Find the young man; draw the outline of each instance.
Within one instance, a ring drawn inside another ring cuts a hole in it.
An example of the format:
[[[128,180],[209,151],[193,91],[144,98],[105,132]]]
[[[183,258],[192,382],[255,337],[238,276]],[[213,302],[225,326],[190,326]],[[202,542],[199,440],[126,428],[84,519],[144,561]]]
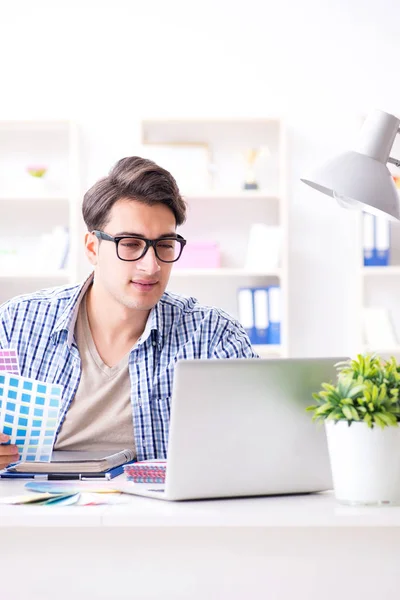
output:
[[[133,447],[139,460],[166,457],[170,407],[175,362],[181,358],[250,358],[255,356],[244,328],[222,310],[199,305],[196,300],[165,292],[172,266],[184,249],[185,241],[175,230],[185,221],[186,206],[170,173],[148,160],[136,156],[121,159],[106,177],[97,182],[84,196],[82,211],[88,231],[85,236],[85,252],[93,268],[93,274],[81,285],[57,287],[14,298],[0,307],[0,348],[15,348],[18,352],[22,375],[40,380],[61,384],[63,388],[62,407],[55,448],[59,450],[121,449]],[[16,445],[0,445],[0,469],[18,459]],[[0,433],[0,442],[7,442],[9,438]]]

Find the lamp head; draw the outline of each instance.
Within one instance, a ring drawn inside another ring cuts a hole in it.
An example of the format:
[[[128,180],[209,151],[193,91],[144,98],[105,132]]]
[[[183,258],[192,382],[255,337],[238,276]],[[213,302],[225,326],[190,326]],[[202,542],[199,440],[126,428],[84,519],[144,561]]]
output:
[[[310,177],[300,180],[317,190],[336,199],[341,207],[368,212],[378,216],[385,216],[390,220],[400,220],[400,213],[399,196],[391,174],[386,164],[396,135],[399,129],[400,120],[393,116],[376,110],[366,120],[361,130],[358,144],[356,150],[346,152],[334,158],[316,170]]]

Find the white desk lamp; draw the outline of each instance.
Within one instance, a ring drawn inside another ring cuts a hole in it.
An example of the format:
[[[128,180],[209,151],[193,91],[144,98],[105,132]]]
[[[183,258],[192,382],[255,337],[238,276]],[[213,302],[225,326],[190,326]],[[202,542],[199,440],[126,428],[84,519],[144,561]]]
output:
[[[386,163],[392,163],[400,168],[400,160],[390,157],[390,153],[396,136],[399,131],[400,120],[394,116],[381,111],[376,110],[369,115],[362,126],[356,149],[343,153],[329,161],[319,168],[308,178],[301,178],[302,181],[319,191],[335,198],[341,206],[365,211],[378,216],[385,216],[390,220],[400,220],[399,195],[391,174]]]

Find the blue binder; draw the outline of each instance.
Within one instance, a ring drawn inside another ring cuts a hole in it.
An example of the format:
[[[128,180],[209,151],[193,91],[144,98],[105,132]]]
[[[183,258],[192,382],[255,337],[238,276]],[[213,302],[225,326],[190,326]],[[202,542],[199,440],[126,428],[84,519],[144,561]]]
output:
[[[256,344],[268,344],[269,316],[268,288],[264,287],[262,288],[253,288],[254,324],[255,322],[255,334]]]
[[[281,295],[281,288],[278,286],[269,286],[268,289],[269,318],[269,325],[267,339],[267,344],[281,344],[281,310],[282,306]]]
[[[364,266],[375,266],[375,254],[374,250],[375,246],[374,237],[375,239],[375,222],[374,224],[375,219],[373,215],[368,213],[363,212],[362,216],[363,220],[363,244]]]
[[[388,266],[390,259],[390,222],[384,217],[374,217],[375,221],[375,228],[374,261],[376,266]]]
[[[364,266],[388,266],[390,262],[390,223],[388,219],[384,217],[378,217],[368,213],[363,213],[363,240]]]
[[[237,296],[238,300],[238,308],[239,320],[245,329],[247,333],[252,344],[257,344],[254,317],[253,290],[250,288],[239,288]]]

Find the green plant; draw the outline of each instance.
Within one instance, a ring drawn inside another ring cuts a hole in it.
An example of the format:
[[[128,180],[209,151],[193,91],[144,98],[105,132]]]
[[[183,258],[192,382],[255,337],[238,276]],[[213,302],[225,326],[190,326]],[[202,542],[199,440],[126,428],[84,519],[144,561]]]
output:
[[[399,400],[400,382],[400,367],[393,356],[388,360],[384,360],[373,354],[359,355],[354,359],[335,364],[338,370],[337,383],[322,383],[320,392],[312,394],[317,403],[306,408],[314,413],[313,420],[346,420],[350,426],[353,421],[363,421],[370,427],[376,425],[382,428],[386,426],[397,426],[400,419],[400,404]]]

